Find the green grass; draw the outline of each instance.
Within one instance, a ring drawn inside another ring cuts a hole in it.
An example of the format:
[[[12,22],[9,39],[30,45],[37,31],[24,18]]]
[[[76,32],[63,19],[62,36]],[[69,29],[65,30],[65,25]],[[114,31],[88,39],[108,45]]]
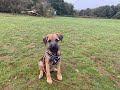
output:
[[[0,14],[0,90],[75,90],[64,85],[54,82],[50,86],[46,81],[46,76],[42,80],[38,80],[39,71],[37,63],[44,53],[46,49],[45,45],[42,42],[42,38],[46,35],[52,33],[60,33],[64,34],[64,39],[61,43],[62,57],[62,66],[61,66],[63,78],[63,82],[72,85],[76,88],[83,90],[120,90],[120,33],[120,20],[104,19],[88,19],[76,18],[62,17],[48,18],[28,16],[13,15],[5,14]],[[56,74],[52,72],[52,78],[56,79]]]

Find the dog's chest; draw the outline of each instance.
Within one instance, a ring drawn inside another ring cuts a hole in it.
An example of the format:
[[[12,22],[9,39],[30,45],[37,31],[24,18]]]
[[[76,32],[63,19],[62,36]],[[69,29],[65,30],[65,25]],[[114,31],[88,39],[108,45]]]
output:
[[[60,59],[60,57],[53,57],[55,58],[51,57],[49,60],[49,62],[50,68],[55,66],[59,63]],[[43,61],[44,66],[46,66],[45,63],[45,57],[44,55],[41,59],[42,63]]]
[[[50,67],[51,66],[55,66],[54,63],[55,63],[53,59],[50,59],[49,62]]]
[[[54,69],[55,65],[53,65],[54,63],[54,61],[50,59],[49,63],[50,69],[51,71],[53,67]]]

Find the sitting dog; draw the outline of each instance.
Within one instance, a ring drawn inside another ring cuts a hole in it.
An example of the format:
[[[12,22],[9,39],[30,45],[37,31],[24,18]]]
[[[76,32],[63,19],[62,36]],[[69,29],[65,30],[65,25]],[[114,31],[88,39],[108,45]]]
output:
[[[50,34],[43,38],[43,40],[44,44],[48,46],[48,47],[44,55],[38,63],[40,71],[39,79],[42,79],[44,72],[46,73],[47,81],[49,84],[52,84],[52,81],[50,71],[57,71],[57,78],[58,80],[62,80],[62,77],[60,67],[61,64],[60,53],[61,55],[59,45],[59,41],[62,41],[63,37],[63,35],[57,33],[55,34]],[[57,70],[55,67],[53,66],[57,66]]]

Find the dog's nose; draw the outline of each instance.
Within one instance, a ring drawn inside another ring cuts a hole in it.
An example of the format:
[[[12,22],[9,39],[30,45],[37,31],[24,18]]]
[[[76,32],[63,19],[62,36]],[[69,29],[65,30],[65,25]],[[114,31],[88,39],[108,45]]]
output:
[[[53,42],[54,43],[51,43],[49,48],[51,52],[57,52],[59,48],[57,43]]]

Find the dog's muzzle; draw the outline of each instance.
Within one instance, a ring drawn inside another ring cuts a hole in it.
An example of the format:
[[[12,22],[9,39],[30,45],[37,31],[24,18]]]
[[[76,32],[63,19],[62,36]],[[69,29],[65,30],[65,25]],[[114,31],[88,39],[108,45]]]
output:
[[[58,52],[59,48],[58,44],[55,42],[51,42],[49,46],[49,50],[54,53]]]

